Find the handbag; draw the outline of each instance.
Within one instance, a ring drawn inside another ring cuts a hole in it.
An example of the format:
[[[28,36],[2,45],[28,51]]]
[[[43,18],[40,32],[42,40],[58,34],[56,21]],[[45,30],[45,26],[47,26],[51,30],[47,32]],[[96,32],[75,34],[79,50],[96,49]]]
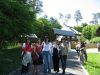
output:
[[[32,55],[31,54],[32,57],[33,62],[34,61],[38,60],[39,56],[37,52],[33,50]]]
[[[43,56],[41,51],[39,54],[39,56],[38,61],[39,65],[43,64]]]

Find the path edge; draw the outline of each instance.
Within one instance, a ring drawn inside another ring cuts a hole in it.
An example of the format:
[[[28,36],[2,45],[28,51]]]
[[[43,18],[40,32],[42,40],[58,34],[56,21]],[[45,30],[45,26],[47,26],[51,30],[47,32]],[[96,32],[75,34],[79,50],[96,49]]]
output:
[[[85,74],[85,75],[89,75],[89,73],[81,63],[81,66]]]

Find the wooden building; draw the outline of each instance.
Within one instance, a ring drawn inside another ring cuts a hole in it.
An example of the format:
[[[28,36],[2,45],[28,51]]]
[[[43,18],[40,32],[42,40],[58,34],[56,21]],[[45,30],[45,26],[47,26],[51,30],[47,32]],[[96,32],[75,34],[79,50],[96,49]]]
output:
[[[69,43],[69,48],[71,48],[71,42],[74,41],[80,41],[80,37],[81,33],[71,27],[67,26],[67,27],[61,29],[53,28],[53,32],[56,37],[56,38],[60,38],[62,36],[66,37],[66,38]]]

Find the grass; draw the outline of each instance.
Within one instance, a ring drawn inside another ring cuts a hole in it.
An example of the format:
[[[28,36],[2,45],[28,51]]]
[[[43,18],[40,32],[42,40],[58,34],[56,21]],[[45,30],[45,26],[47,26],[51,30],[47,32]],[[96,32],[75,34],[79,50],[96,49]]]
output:
[[[100,57],[100,54],[98,53],[89,53],[88,56],[88,61],[85,66],[85,67],[88,71],[90,75],[100,75],[100,59],[99,61]]]
[[[0,49],[0,75],[6,75],[10,72],[11,72],[19,67],[20,67],[21,63],[21,59],[20,54],[21,56],[21,52],[20,48],[16,47],[11,47],[13,48],[4,49]]]

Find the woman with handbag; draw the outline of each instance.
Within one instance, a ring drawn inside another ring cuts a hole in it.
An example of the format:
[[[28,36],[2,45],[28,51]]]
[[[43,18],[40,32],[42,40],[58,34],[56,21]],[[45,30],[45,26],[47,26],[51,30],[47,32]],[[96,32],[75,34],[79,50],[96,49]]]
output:
[[[41,52],[42,48],[42,47],[40,43],[40,42],[39,38],[35,44],[34,44],[32,56],[33,60],[33,66],[34,64],[33,69],[33,75],[37,75],[39,73],[40,65],[42,65],[43,61],[42,60],[42,52],[41,54],[42,50]]]

